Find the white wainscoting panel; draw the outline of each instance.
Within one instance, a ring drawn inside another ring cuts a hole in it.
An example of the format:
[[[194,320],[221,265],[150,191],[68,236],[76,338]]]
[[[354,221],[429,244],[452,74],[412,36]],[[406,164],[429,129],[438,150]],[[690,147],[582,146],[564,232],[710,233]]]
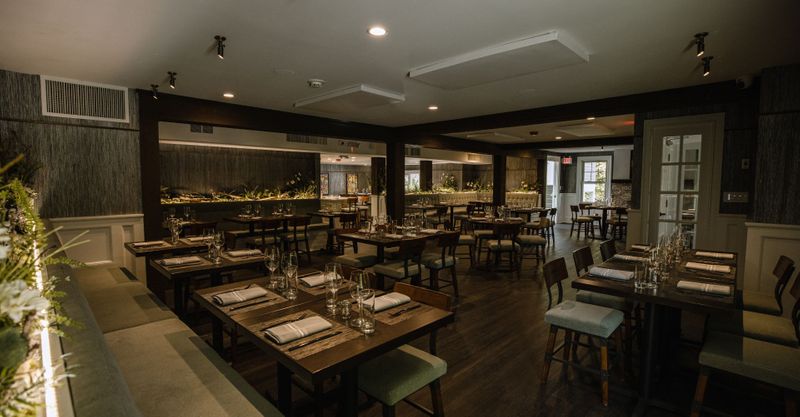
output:
[[[559,202],[556,221],[558,223],[571,223],[571,215],[570,206],[578,204],[578,193],[558,193]]]
[[[66,242],[84,232],[89,232],[81,238],[90,242],[67,250],[67,256],[91,266],[125,267],[137,276],[140,280],[145,281],[146,277],[144,258],[137,258],[128,252],[124,247],[125,242],[140,240],[144,239],[143,214],[128,214],[122,215],[78,217],[53,218],[49,220],[53,228],[62,227],[58,230],[57,235],[61,242]]]
[[[792,225],[757,223],[745,222],[746,230],[747,261],[745,265],[745,279],[743,285],[744,290],[763,292],[769,294],[773,294],[776,279],[771,273],[780,255],[787,256],[796,262],[800,264],[800,226]],[[783,302],[785,315],[789,314],[794,301],[786,290],[784,294]]]

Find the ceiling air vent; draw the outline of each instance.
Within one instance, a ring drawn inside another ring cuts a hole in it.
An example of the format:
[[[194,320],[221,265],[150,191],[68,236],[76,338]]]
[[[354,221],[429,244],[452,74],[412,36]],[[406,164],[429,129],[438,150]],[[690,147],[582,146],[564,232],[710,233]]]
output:
[[[42,108],[42,115],[47,116],[125,123],[129,123],[128,102],[128,89],[124,87],[72,80],[46,76],[41,76]]]
[[[328,141],[326,137],[309,136],[303,135],[287,134],[287,142],[304,143],[308,144],[323,145],[327,145]]]

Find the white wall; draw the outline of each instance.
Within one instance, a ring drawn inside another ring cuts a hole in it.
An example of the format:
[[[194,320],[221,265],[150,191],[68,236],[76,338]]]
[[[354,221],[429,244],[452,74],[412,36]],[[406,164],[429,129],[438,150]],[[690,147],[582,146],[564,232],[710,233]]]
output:
[[[614,150],[613,159],[613,163],[612,180],[630,180],[630,161],[632,149],[618,149]]]

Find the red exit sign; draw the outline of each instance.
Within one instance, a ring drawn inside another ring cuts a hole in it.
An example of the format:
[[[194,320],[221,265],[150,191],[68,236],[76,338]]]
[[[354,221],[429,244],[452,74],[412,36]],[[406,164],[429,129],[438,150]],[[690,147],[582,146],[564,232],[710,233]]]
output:
[[[562,164],[568,165],[572,164],[572,157],[566,156],[562,158]]]

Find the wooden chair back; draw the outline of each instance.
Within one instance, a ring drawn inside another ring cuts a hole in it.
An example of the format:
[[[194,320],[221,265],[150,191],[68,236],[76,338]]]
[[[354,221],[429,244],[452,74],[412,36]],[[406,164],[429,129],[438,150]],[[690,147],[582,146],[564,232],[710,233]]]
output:
[[[499,244],[501,240],[515,240],[519,234],[521,226],[521,223],[493,223],[493,238],[497,239]]]
[[[608,240],[600,243],[600,249],[601,255],[603,262],[604,262],[610,259],[617,253],[615,243],[613,240]]]
[[[795,300],[795,303],[790,316],[793,324],[796,336],[798,338],[798,342],[800,342],[800,278],[796,278],[790,290],[790,293]]]
[[[579,216],[580,216],[579,211],[579,207],[576,205],[570,205],[571,217],[573,222],[576,221]]]
[[[584,273],[588,272],[589,267],[591,267],[594,263],[592,254],[590,248],[588,246],[575,250],[573,253],[573,258],[577,274],[579,276]]]
[[[579,203],[578,206],[580,210],[581,214],[587,215],[589,211],[589,207],[592,205],[589,203]]]
[[[774,290],[774,294],[780,310],[781,316],[783,313],[782,299],[783,293],[788,285],[789,281],[795,270],[794,261],[781,254],[772,273],[778,279]]]
[[[447,257],[454,256],[458,245],[460,233],[456,232],[449,232],[447,233],[441,233],[437,238],[436,242],[436,246],[441,252],[442,265],[446,265],[445,261]]]
[[[452,298],[447,294],[402,282],[396,282],[393,291],[409,296],[414,301],[425,304],[447,311],[452,311]],[[437,330],[433,330],[430,334],[429,343],[429,352],[435,356],[437,353]]]
[[[556,304],[563,302],[563,286],[562,282],[568,278],[567,266],[564,258],[560,257],[547,263],[543,267],[543,274],[545,279],[548,296],[548,309],[552,308],[553,300],[551,289],[554,285],[557,286],[558,296]]]
[[[185,235],[189,235],[196,236],[200,235],[207,229],[212,229],[216,230],[217,225],[218,221],[196,221],[188,224],[184,229]]]
[[[297,242],[298,238],[298,234],[306,234],[304,238],[308,240],[307,229],[310,224],[311,220],[311,216],[294,216],[288,220],[288,224],[289,232],[293,234],[293,237]]]
[[[340,215],[340,220],[342,228],[346,228],[348,229],[357,227],[357,213],[344,213]]]

